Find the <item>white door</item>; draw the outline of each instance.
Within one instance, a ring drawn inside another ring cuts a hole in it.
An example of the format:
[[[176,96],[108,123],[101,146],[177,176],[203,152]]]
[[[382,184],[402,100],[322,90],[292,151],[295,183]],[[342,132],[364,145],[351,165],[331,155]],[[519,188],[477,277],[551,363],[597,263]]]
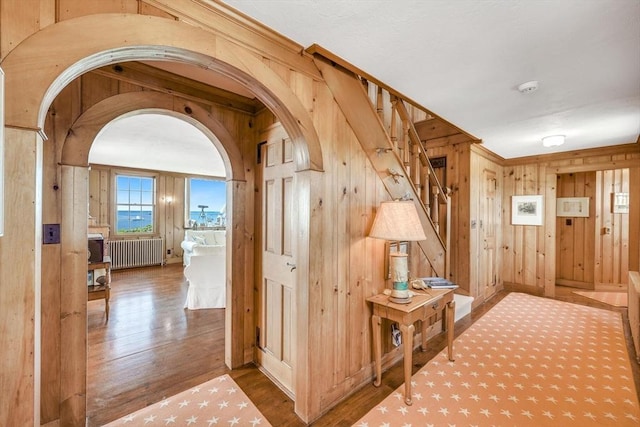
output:
[[[261,264],[261,280],[257,295],[258,323],[258,343],[257,360],[263,370],[293,398],[293,364],[295,357],[294,303],[295,299],[295,229],[296,215],[293,208],[294,186],[294,169],[292,143],[280,125],[265,134],[266,143],[261,148],[262,197]]]

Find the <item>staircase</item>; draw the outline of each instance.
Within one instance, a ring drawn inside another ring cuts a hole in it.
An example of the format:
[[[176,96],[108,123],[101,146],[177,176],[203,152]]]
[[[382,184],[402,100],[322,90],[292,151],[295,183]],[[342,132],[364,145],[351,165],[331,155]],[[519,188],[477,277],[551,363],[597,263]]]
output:
[[[336,63],[336,58],[318,46],[312,46],[309,51],[314,54],[315,61],[333,95],[392,199],[412,199],[416,205],[427,239],[417,243],[435,274],[446,278],[450,271],[450,253],[447,249],[450,245],[448,227],[451,222],[451,205],[448,193],[438,180],[427,154],[426,149],[414,126],[414,122],[424,122],[435,117],[429,113],[404,100],[381,85],[372,82],[359,73]]]

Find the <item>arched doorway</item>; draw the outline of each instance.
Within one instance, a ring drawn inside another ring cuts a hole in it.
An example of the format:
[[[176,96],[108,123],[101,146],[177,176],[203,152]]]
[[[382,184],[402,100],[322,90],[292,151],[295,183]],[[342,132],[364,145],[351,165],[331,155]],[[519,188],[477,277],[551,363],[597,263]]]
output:
[[[162,59],[193,64],[222,73],[248,87],[280,120],[293,141],[295,166],[298,171],[323,169],[319,141],[309,115],[288,86],[271,70],[246,51],[206,31],[177,22],[159,18],[125,15],[93,15],[52,25],[35,34],[10,53],[3,63],[7,78],[7,98],[22,100],[7,106],[6,125],[18,129],[38,148],[41,137],[45,137],[45,122],[51,102],[70,82],[88,70],[121,61]],[[84,391],[86,344],[80,338],[87,315],[82,309],[86,296],[70,279],[61,285],[69,297],[61,306],[61,347],[59,376],[65,379],[60,388],[59,397],[61,423],[71,425],[81,424],[85,412]],[[65,260],[60,266],[60,276],[83,278],[82,248],[86,243],[82,233],[83,211],[86,207],[86,166],[63,162],[59,168],[61,195],[62,240],[61,251]],[[234,277],[234,298],[229,310],[229,333],[240,338],[227,341],[226,357],[231,368],[246,363],[253,337],[247,323],[252,321],[245,304],[251,291],[251,278]],[[243,234],[244,211],[231,212],[236,221],[233,233]],[[308,371],[305,346],[297,356],[303,362],[298,368],[303,373],[296,378],[304,384],[304,372]],[[36,245],[34,255],[24,262],[32,265],[37,274],[41,257],[40,248]],[[244,265],[244,252],[239,250],[230,262],[242,269]],[[242,184],[233,185],[231,197],[242,197],[246,190]],[[42,159],[40,152],[33,155],[34,171],[41,169]],[[39,319],[39,304],[32,301],[27,308]],[[39,358],[34,358],[34,379],[38,382]],[[83,44],[71,46],[63,41],[82,38]],[[96,25],[111,28],[107,34],[94,31]],[[308,277],[308,271],[299,267],[297,275],[302,278]],[[299,316],[304,320],[307,303],[299,307]],[[34,211],[37,219],[40,201],[36,200]],[[41,59],[36,67],[28,57]],[[304,259],[310,254],[299,251],[298,256]],[[36,276],[34,283],[38,289],[41,281]],[[41,192],[36,191],[36,199],[43,197]],[[40,336],[37,325],[34,337]]]

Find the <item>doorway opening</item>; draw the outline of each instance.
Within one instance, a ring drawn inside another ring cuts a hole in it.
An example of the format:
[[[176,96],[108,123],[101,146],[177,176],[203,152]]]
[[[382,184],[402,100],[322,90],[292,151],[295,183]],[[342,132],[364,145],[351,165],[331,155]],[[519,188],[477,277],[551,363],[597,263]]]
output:
[[[199,312],[185,308],[189,284],[183,275],[182,246],[187,230],[193,229],[194,205],[206,203],[217,216],[197,225],[200,230],[215,228],[224,233],[223,213],[226,209],[226,172],[223,160],[213,142],[217,138],[208,131],[203,131],[173,112],[144,110],[131,112],[108,123],[98,134],[89,152],[89,222],[97,223],[103,231],[108,229],[107,244],[135,240],[162,239],[163,245],[164,267],[145,267],[111,271],[110,317],[106,317],[102,301],[88,302],[87,412],[89,425],[97,425],[115,414],[125,415],[131,411],[132,405],[145,406],[148,401],[140,402],[140,390],[144,390],[145,399],[162,398],[201,383],[204,378],[227,369],[224,363],[224,336],[225,308],[212,308]],[[226,276],[226,269],[210,273]],[[217,282],[232,283],[225,276]],[[129,256],[122,252],[117,259]],[[203,352],[193,352],[197,347]]]
[[[629,169],[617,169],[613,170],[591,171],[557,174],[556,225],[556,285],[592,291],[605,291],[627,292],[629,262],[629,219],[628,210],[616,204],[617,196],[626,195],[625,202],[628,208],[629,182]]]

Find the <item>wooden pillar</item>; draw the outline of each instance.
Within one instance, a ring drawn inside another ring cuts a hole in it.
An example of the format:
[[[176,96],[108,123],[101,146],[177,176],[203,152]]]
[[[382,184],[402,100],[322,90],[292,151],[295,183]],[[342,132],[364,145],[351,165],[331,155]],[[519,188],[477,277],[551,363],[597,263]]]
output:
[[[77,426],[84,425],[86,416],[87,335],[87,297],[86,288],[87,258],[88,194],[88,180],[89,172],[87,167],[70,166],[65,165],[61,167],[61,232],[60,335],[61,352],[60,365],[60,425]]]
[[[0,238],[0,325],[0,346],[2,353],[0,360],[0,383],[2,387],[2,397],[0,401],[0,425],[39,425],[40,375],[40,317],[41,211],[42,185],[41,180],[42,160],[42,139],[35,130],[5,128],[4,215],[4,236]]]
[[[325,259],[318,244],[322,239],[322,173],[315,171],[302,171],[295,174],[297,229],[296,308],[295,331],[297,345],[294,372],[294,381],[296,398],[295,405],[295,412],[304,422],[309,422],[321,415],[321,400],[315,396],[315,386],[321,382],[321,376],[325,374],[313,366],[324,366],[319,360],[324,357],[326,352],[321,349],[321,329],[314,326],[321,324],[321,314],[318,303],[312,305],[312,301],[321,301],[322,272]]]
[[[253,233],[247,232],[247,219],[252,217],[253,207],[249,205],[247,201],[251,196],[246,194],[246,182],[229,180],[227,184],[228,188],[226,204],[227,208],[227,284],[225,319],[225,363],[230,368],[236,368],[253,361],[254,318],[253,269],[254,264],[253,257],[254,246],[253,241]]]

